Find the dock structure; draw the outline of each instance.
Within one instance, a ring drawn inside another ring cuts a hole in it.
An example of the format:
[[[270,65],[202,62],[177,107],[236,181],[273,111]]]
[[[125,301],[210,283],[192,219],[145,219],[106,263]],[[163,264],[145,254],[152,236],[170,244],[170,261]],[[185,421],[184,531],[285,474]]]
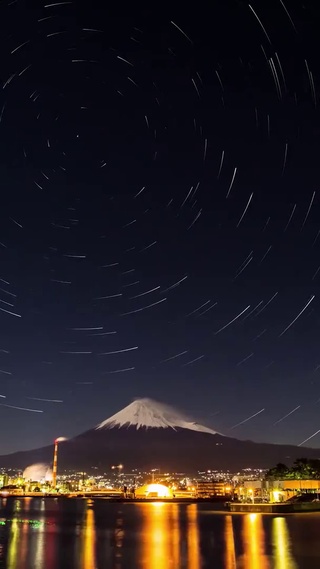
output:
[[[320,501],[313,502],[309,502],[271,503],[245,503],[229,502],[227,507],[230,512],[235,513],[251,513],[280,514],[291,513],[314,512],[320,511]]]

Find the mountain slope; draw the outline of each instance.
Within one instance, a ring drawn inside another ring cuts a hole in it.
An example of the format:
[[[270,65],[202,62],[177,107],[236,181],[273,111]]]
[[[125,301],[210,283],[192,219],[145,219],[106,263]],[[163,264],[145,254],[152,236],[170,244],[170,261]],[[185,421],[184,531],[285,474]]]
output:
[[[218,434],[211,429],[203,426],[191,421],[188,421],[186,417],[171,407],[147,398],[136,400],[120,411],[108,419],[99,424],[96,428],[98,429],[119,427],[117,428],[134,426],[136,429],[145,428],[170,428],[174,430],[181,428],[213,434]]]
[[[209,469],[228,469],[234,472],[244,468],[269,468],[279,462],[290,464],[296,459],[302,456],[309,458],[320,458],[320,450],[293,446],[256,443],[249,441],[241,441],[221,435],[210,429],[189,421],[183,415],[168,407],[150,400],[143,399],[135,402],[92,429],[70,440],[59,443],[59,456],[58,460],[59,470],[66,469],[88,470],[92,467],[98,467],[100,471],[109,471],[111,466],[122,463],[127,473],[136,468],[145,471],[158,467],[162,471],[191,472]],[[52,462],[53,445],[39,449],[0,456],[0,467],[24,468],[29,465],[38,462]]]

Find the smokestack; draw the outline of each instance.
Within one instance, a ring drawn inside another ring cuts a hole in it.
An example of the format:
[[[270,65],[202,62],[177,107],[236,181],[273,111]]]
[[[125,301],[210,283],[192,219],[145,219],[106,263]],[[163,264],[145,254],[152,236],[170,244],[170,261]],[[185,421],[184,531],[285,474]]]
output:
[[[56,487],[57,477],[57,468],[58,450],[58,439],[56,439],[54,443],[54,450],[53,465],[53,469],[52,486],[55,490]]]

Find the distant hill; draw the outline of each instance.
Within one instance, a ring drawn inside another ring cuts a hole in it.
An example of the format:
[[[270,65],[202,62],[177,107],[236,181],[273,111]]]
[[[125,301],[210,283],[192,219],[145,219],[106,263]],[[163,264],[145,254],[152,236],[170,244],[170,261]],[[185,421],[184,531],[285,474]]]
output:
[[[123,464],[126,472],[136,468],[140,470],[148,470],[159,467],[161,471],[192,472],[208,469],[228,469],[234,472],[244,468],[269,468],[282,461],[288,465],[301,456],[320,459],[320,449],[304,448],[294,446],[259,443],[239,440],[225,436],[185,418],[182,414],[163,404],[147,399],[141,399],[134,402],[96,427],[67,441],[59,442],[59,469],[88,470],[92,467],[97,467],[101,470],[109,470],[112,465]],[[24,468],[31,464],[52,462],[53,445],[37,449],[0,456],[0,467]]]

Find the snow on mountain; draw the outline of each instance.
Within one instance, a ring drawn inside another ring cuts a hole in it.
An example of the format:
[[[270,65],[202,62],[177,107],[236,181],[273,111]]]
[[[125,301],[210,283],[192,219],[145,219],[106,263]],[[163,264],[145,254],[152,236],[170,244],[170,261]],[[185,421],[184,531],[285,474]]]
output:
[[[215,434],[219,434],[209,428],[198,424],[189,420],[179,412],[169,406],[147,398],[143,398],[134,401],[117,413],[106,420],[97,425],[96,429],[123,427],[135,426],[137,430],[141,428],[170,428],[174,430],[181,428],[204,433]]]

